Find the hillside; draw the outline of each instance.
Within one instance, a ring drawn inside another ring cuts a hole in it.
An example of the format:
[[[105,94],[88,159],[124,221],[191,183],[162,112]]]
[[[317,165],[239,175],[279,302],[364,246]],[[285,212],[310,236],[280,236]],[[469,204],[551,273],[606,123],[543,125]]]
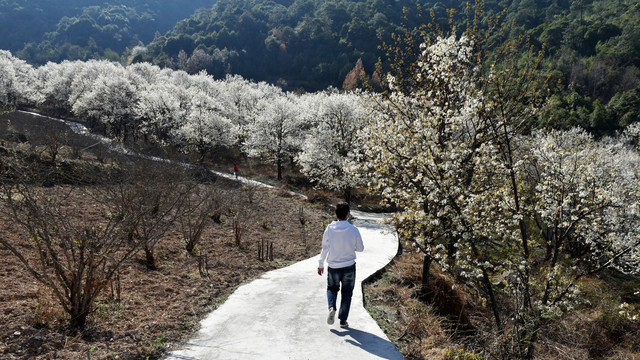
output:
[[[226,71],[259,81],[279,82],[290,88],[302,87],[307,90],[318,90],[331,85],[340,87],[345,76],[361,57],[366,69],[369,74],[381,53],[377,48],[379,44],[378,34],[385,39],[389,39],[392,33],[402,31],[403,7],[414,9],[417,2],[404,0],[396,1],[311,1],[291,0],[277,1],[251,0],[238,1],[224,0],[217,3],[212,9],[204,10],[177,24],[173,30],[164,36],[156,38],[148,47],[148,55],[138,57],[133,61],[150,61],[167,66],[180,67],[188,61],[177,58],[182,50],[187,57],[197,57],[200,50],[214,57],[204,67],[215,76],[223,76]],[[419,21],[414,11],[408,11],[409,22],[415,24]],[[444,7],[438,12],[444,15]]]
[[[172,28],[176,22],[190,15],[199,8],[211,6],[216,0],[171,1],[161,0],[148,1],[134,0],[99,1],[95,0],[48,1],[44,0],[1,0],[0,5],[0,34],[6,35],[0,38],[0,49],[10,50],[15,53],[19,52],[23,58],[33,63],[41,64],[52,61],[98,58],[109,58],[117,61],[122,52],[139,44],[150,42],[156,33],[163,33]]]
[[[30,190],[59,204],[72,229],[69,236],[77,236],[76,229],[88,234],[106,224],[114,203],[98,201],[113,188],[133,190],[155,189],[167,180],[197,184],[198,198],[186,208],[198,204],[208,195],[216,206],[199,215],[183,211],[151,247],[156,264],[150,267],[143,249],[124,262],[96,298],[84,330],[79,335],[68,331],[69,317],[53,291],[34,279],[17,256],[4,246],[0,246],[0,321],[0,359],[62,358],[67,359],[159,359],[170,346],[197,329],[201,318],[219,306],[234,289],[266,272],[302,260],[319,253],[323,224],[330,221],[332,215],[321,205],[315,206],[275,191],[261,190],[217,177],[204,171],[185,171],[180,167],[123,156],[102,145],[95,146],[95,139],[73,133],[61,123],[22,113],[0,115],[0,188],[4,196],[16,169],[27,164],[34,175],[28,185]],[[3,201],[0,210],[0,233],[24,254],[23,259],[37,269],[48,265],[39,262],[38,244],[30,239],[25,228],[16,223]],[[185,242],[195,229],[196,222],[203,225],[195,249],[187,251]],[[58,256],[76,264],[84,260],[69,254],[62,245],[54,250]],[[61,141],[56,158],[51,158],[52,133]],[[108,258],[117,257],[133,243],[106,253]],[[243,174],[248,175],[263,169],[243,164]],[[104,243],[91,249],[98,252],[110,244]],[[84,251],[78,240],[74,255]],[[271,250],[261,255],[259,249],[266,245]],[[95,278],[98,282],[107,271],[99,271]],[[82,285],[84,290],[91,288],[91,281]],[[58,223],[51,221],[48,226],[55,228]]]

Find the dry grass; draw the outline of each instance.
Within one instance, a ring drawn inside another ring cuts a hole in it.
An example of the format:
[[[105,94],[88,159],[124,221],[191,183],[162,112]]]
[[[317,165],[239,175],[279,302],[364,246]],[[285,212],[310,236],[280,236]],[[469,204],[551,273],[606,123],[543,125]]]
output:
[[[432,302],[426,304],[421,288],[422,258],[421,254],[405,254],[398,257],[381,278],[365,287],[365,296],[368,309],[389,337],[407,359],[508,359],[503,352],[509,345],[509,339],[504,336],[498,336],[493,328],[492,318],[488,309],[478,305],[471,290],[458,283],[432,265],[430,282]],[[585,304],[578,310],[547,326],[541,333],[536,350],[536,359],[550,359],[575,360],[579,359],[640,360],[640,324],[629,320],[620,310],[620,294],[612,289],[611,283],[597,279],[586,279],[582,285]],[[456,311],[460,311],[463,316],[455,316]],[[452,284],[456,284],[456,290],[451,290]]]
[[[178,226],[169,230],[155,247],[158,269],[150,270],[144,265],[144,254],[140,254],[123,265],[117,281],[103,290],[99,297],[86,329],[78,335],[71,335],[67,330],[68,319],[49,290],[38,284],[8,250],[0,246],[0,329],[0,359],[159,359],[167,349],[196,331],[200,319],[219,305],[235,288],[267,271],[285,266],[318,253],[324,224],[333,216],[325,204],[311,205],[291,196],[280,197],[277,191],[256,190],[218,179],[212,186],[221,186],[217,195],[229,199],[234,212],[243,222],[242,246],[234,245],[233,219],[230,208],[211,216],[194,253],[187,253],[183,236]],[[82,185],[62,181],[39,190],[47,192],[65,191],[90,222],[93,213],[103,211],[84,190],[95,185],[91,180]],[[0,216],[0,235],[7,236],[32,260],[38,256],[24,231],[8,219]],[[101,169],[105,167],[96,157],[85,154],[68,170]],[[0,146],[20,150],[46,167],[47,160],[24,144],[11,143],[6,140]],[[264,242],[273,244],[273,261],[259,258],[258,247]],[[58,164],[70,164],[68,149],[61,149]],[[302,228],[298,214],[302,205],[307,225]],[[0,164],[11,162],[6,153],[0,155]]]
[[[408,359],[445,359],[455,346],[447,329],[448,318],[439,316],[433,306],[425,303],[421,300],[422,294],[419,284],[421,276],[422,257],[417,254],[405,254],[396,259],[381,280],[365,287],[365,294],[367,301],[368,309],[374,316],[387,335],[396,345],[404,356]]]

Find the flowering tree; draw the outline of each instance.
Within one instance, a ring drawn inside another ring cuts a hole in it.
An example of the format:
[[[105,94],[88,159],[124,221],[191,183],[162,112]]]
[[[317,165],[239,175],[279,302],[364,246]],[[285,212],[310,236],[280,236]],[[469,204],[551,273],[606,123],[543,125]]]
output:
[[[138,96],[136,89],[132,83],[122,74],[123,70],[119,69],[115,74],[105,74],[98,77],[93,84],[91,90],[83,94],[74,104],[72,109],[76,116],[88,117],[106,126],[108,135],[119,137],[124,143],[133,132],[134,126],[134,111]]]
[[[163,83],[151,84],[139,92],[139,100],[134,109],[138,122],[139,130],[152,141],[156,143],[162,143],[168,139],[170,133],[183,119],[185,112],[180,105],[180,94],[186,91],[168,82],[161,82]]]
[[[364,124],[365,111],[358,94],[352,93],[342,94],[335,92],[325,92],[307,96],[302,99],[313,124],[302,146],[302,150],[296,159],[302,167],[302,171],[307,177],[321,186],[342,192],[346,201],[349,202],[351,198],[351,190],[360,183],[359,177],[346,171],[349,164],[355,161],[361,148],[357,134]]]
[[[5,111],[11,108],[14,102],[13,97],[15,77],[15,72],[9,58],[4,56],[0,57],[0,111]]]
[[[232,126],[230,120],[223,116],[220,104],[215,98],[206,95],[199,91],[191,91],[191,101],[184,118],[171,133],[174,142],[184,150],[188,152],[195,151],[199,153],[200,157],[200,161],[203,161],[207,153],[220,146],[224,147],[229,146],[232,142]]]
[[[66,61],[59,64],[51,62],[37,69],[38,84],[38,91],[41,95],[36,105],[41,109],[53,115],[62,116],[71,114],[71,105],[69,102],[72,90],[72,84],[77,76],[82,70],[84,63],[79,61],[72,62]]]
[[[68,98],[69,106],[75,114],[74,106],[79,100],[84,101],[89,99],[88,93],[92,91],[95,83],[100,76],[114,75],[118,73],[118,65],[107,61],[98,61],[92,60],[85,62],[78,62],[77,72],[71,84],[70,94]],[[89,118],[89,124],[94,126],[97,120]]]
[[[510,356],[532,359],[539,332],[546,323],[575,306],[578,278],[612,266],[631,268],[628,263],[638,251],[639,239],[636,225],[638,200],[634,173],[624,170],[629,154],[623,147],[597,143],[583,132],[525,134],[526,125],[536,116],[545,96],[545,89],[535,76],[540,59],[531,49],[519,52],[511,66],[497,67],[499,56],[512,56],[521,43],[515,42],[495,50],[496,57],[483,64],[484,56],[475,56],[473,39],[464,35],[459,38],[452,36],[425,44],[409,80],[387,76],[389,93],[368,99],[375,111],[361,133],[365,154],[361,167],[373,187],[402,209],[392,220],[400,235],[425,254],[423,285],[428,294],[428,272],[431,261],[437,261],[445,270],[478,286],[492,308],[498,330],[512,339],[502,350]],[[511,303],[508,307],[497,306],[498,294]],[[501,282],[504,291],[494,287]]]
[[[163,83],[169,81],[169,74],[158,66],[143,62],[141,63],[135,63],[127,66],[127,72],[133,74],[137,77],[143,82],[147,84],[156,84]]]
[[[246,152],[251,156],[260,157],[277,165],[278,179],[282,180],[282,173],[283,165],[288,159],[292,159],[296,154],[300,146],[300,142],[299,110],[296,105],[294,96],[289,94],[285,94],[271,99],[261,99],[258,106],[261,110],[256,113],[257,117],[253,123],[248,124],[248,137],[243,147]]]
[[[0,111],[6,110],[10,110],[19,104],[31,102],[37,94],[33,83],[35,79],[35,70],[24,61],[14,57],[8,51],[0,50]]]
[[[423,285],[428,290],[428,272],[431,261],[435,258],[454,260],[458,243],[465,234],[465,225],[462,211],[469,193],[474,173],[474,155],[486,140],[487,124],[477,116],[481,99],[474,80],[477,72],[472,63],[472,41],[466,37],[459,39],[452,37],[440,39],[433,45],[424,48],[420,71],[416,75],[416,81],[419,85],[410,90],[398,86],[395,78],[389,74],[387,81],[391,92],[387,95],[372,95],[368,100],[374,111],[368,119],[367,126],[360,133],[363,142],[364,158],[360,168],[368,174],[369,184],[383,194],[386,200],[405,209],[397,214],[393,222],[403,238],[410,239],[411,243],[425,254]],[[405,91],[414,95],[407,96]]]
[[[533,358],[535,344],[541,328],[568,311],[572,310],[579,301],[578,279],[612,267],[629,272],[637,262],[638,244],[638,193],[635,184],[637,176],[629,169],[630,162],[638,156],[620,145],[597,142],[583,131],[575,130],[547,133],[537,132],[530,136],[521,136],[512,141],[514,165],[512,170],[504,161],[493,163],[485,156],[476,171],[480,174],[492,174],[491,179],[480,177],[487,186],[486,191],[475,193],[466,212],[475,236],[491,246],[480,245],[481,253],[492,255],[479,258],[495,278],[500,278],[513,304],[513,311],[506,314],[512,321],[508,329],[515,340],[508,351],[524,358]],[[474,261],[458,264],[470,274],[474,272]],[[461,251],[466,259],[472,254]]]
[[[224,86],[227,103],[228,116],[236,128],[237,143],[242,146],[249,136],[250,130],[250,123],[252,123],[260,110],[259,105],[260,100],[275,98],[282,95],[282,91],[276,87],[263,82],[257,83],[253,83],[237,75],[233,76],[227,76],[224,81]]]

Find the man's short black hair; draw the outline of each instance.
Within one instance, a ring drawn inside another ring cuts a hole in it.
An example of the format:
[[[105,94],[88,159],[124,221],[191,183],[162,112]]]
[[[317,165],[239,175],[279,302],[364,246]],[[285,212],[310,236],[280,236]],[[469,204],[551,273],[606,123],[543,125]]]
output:
[[[341,203],[336,206],[336,215],[339,220],[346,220],[347,218],[348,213],[350,212],[350,208],[348,203]]]

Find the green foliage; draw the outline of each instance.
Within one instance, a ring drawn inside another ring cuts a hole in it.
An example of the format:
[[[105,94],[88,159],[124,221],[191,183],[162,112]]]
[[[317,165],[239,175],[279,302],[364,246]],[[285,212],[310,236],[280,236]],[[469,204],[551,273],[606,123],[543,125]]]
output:
[[[487,43],[497,44],[526,35],[538,49],[544,48],[547,62],[554,71],[560,90],[556,112],[539,121],[542,125],[563,128],[579,125],[598,134],[609,133],[634,121],[633,114],[613,112],[593,114],[596,99],[605,104],[622,93],[638,88],[640,60],[640,19],[636,0],[613,3],[607,0],[584,1],[532,0],[515,1],[510,4],[491,2],[484,4],[484,12],[469,16],[460,16],[470,11],[464,4],[426,1],[415,2],[401,1],[396,2],[339,0],[328,1],[310,0],[278,1],[253,0],[237,1],[225,0],[217,3],[212,9],[200,11],[181,22],[167,35],[155,39],[149,46],[150,54],[146,59],[175,68],[179,51],[184,50],[189,56],[195,47],[211,54],[215,49],[233,51],[239,55],[225,63],[224,71],[240,74],[248,78],[273,82],[283,78],[290,88],[320,89],[330,85],[339,87],[358,59],[362,59],[366,74],[372,75],[377,59],[385,54],[378,47],[380,41],[388,44],[401,37],[411,38],[422,33],[435,33],[437,27],[446,28],[451,24],[460,30],[467,28],[467,19],[475,18],[473,26],[488,27],[498,25],[490,20],[498,17],[511,26],[510,32],[489,38]],[[412,64],[412,54],[395,54],[408,64]],[[573,103],[577,95],[588,103],[577,107]],[[420,8],[431,15],[429,21],[422,18]],[[437,26],[418,28],[427,21]],[[417,28],[416,33],[406,33],[411,28]]]
[[[0,48],[20,53],[21,57],[33,63],[43,64],[49,61],[57,61],[79,59],[100,58],[105,57],[113,60],[113,54],[104,54],[105,50],[110,49],[119,54],[140,43],[151,42],[156,31],[165,31],[172,27],[176,22],[201,7],[210,6],[211,1],[203,0],[195,0],[184,3],[160,0],[151,1],[133,0],[120,0],[107,3],[95,0],[81,1],[75,0],[60,2],[41,0],[15,0],[13,1],[0,1],[0,33],[12,35],[0,38]]]
[[[559,128],[566,128],[579,125],[598,135],[609,134],[637,120],[637,101],[633,99],[640,84],[638,69],[640,65],[640,17],[637,0],[628,0],[617,2],[602,0],[593,1],[575,1],[571,3],[553,2],[544,2],[545,11],[540,11],[534,27],[523,26],[522,30],[540,45],[546,45],[548,63],[562,74],[560,81],[562,90],[560,95],[555,100],[555,112],[542,121],[544,125]],[[509,13],[509,18],[518,20],[521,10]]]
[[[331,85],[339,87],[347,74],[359,59],[363,60],[365,71],[371,75],[375,63],[381,54],[378,48],[378,33],[382,39],[390,39],[392,33],[402,31],[401,24],[405,20],[402,8],[416,9],[416,3],[408,0],[393,2],[376,1],[366,2],[347,0],[322,1],[318,0],[275,1],[256,0],[221,0],[210,10],[201,10],[189,18],[179,22],[173,30],[165,36],[158,37],[148,46],[150,53],[149,61],[179,68],[177,56],[182,49],[190,56],[194,48],[202,49],[211,55],[215,50],[236,52],[238,56],[229,60],[227,70],[255,80],[263,80],[273,82],[283,79],[290,88],[321,89]],[[407,21],[418,24],[418,17],[411,15]]]

